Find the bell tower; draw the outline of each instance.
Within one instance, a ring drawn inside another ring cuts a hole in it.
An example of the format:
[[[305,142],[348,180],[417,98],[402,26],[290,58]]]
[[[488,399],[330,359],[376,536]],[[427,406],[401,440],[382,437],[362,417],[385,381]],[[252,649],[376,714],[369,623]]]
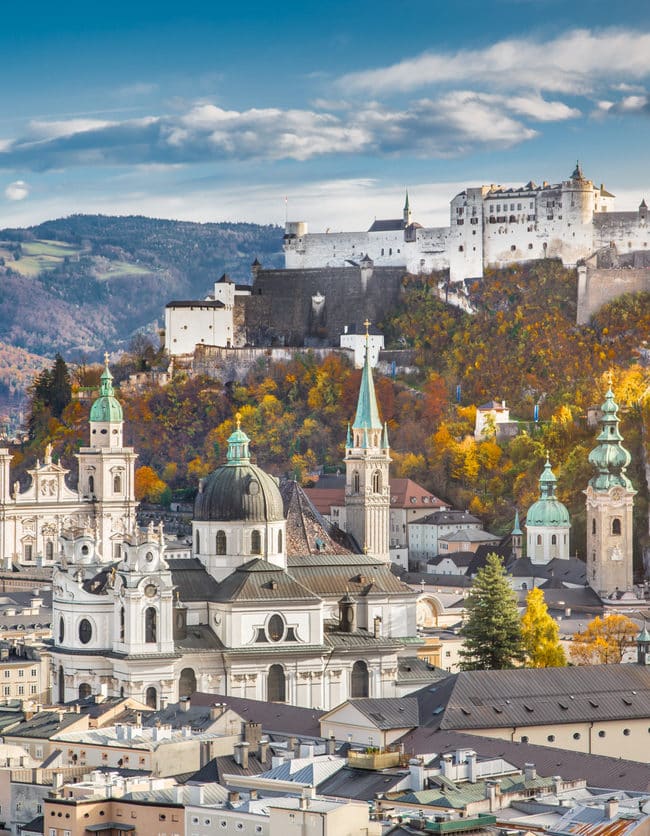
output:
[[[92,503],[94,521],[97,528],[100,557],[104,562],[119,558],[121,544],[125,533],[133,529],[137,504],[134,491],[134,466],[137,455],[132,448],[123,446],[123,428],[124,424],[122,406],[114,395],[113,378],[108,365],[108,356],[106,353],[104,370],[101,377],[99,397],[92,404],[89,420],[89,446],[81,448],[77,456],[79,463],[79,479],[78,488],[81,500]]]
[[[345,503],[346,509],[346,529],[355,539],[360,547],[372,556],[386,563],[390,563],[389,540],[389,525],[390,495],[389,474],[390,456],[387,426],[380,421],[369,357],[368,332],[370,322],[366,319],[366,349],[355,419],[352,427],[348,426],[345,461],[346,471]]]
[[[609,386],[601,411],[601,430],[597,438],[598,444],[589,455],[589,460],[596,470],[596,475],[591,478],[586,491],[587,553],[587,576],[589,584],[603,598],[607,598],[633,589],[633,503],[636,492],[625,472],[631,460],[630,454],[622,445],[623,439],[619,430],[618,406],[615,401],[610,374]]]

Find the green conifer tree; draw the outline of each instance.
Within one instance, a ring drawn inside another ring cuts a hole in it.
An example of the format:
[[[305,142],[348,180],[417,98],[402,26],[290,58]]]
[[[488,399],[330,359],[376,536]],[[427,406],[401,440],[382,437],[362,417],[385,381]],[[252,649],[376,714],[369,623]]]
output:
[[[542,590],[537,587],[529,591],[526,600],[527,607],[521,618],[521,626],[522,638],[526,654],[526,666],[538,668],[566,666],[566,657],[563,649],[559,642],[559,628],[557,622],[549,615]]]
[[[460,634],[464,639],[464,646],[460,652],[462,670],[475,670],[512,668],[525,659],[520,623],[515,594],[509,582],[501,558],[493,553],[487,556],[486,565],[477,572],[470,594],[466,600],[467,617]]]

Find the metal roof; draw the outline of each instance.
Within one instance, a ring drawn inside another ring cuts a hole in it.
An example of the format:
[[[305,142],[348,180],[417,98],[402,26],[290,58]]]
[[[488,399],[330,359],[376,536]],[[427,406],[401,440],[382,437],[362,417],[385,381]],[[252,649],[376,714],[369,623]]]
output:
[[[258,602],[262,600],[277,601],[286,601],[293,600],[313,602],[318,600],[318,596],[286,571],[275,565],[261,559],[255,559],[238,567],[220,583],[217,591],[211,597],[211,601],[222,602],[236,601],[241,602]]]

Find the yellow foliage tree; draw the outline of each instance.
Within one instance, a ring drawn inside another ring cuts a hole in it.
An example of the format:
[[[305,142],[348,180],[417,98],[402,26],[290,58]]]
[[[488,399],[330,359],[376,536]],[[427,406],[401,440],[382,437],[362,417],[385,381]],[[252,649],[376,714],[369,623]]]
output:
[[[559,642],[559,628],[555,620],[549,615],[542,590],[538,588],[533,588],[528,592],[526,600],[527,605],[521,619],[521,626],[522,638],[526,654],[526,666],[537,668],[552,667],[561,667],[566,665],[566,659],[564,651]]]
[[[636,637],[638,633],[638,626],[631,619],[624,615],[613,613],[602,618],[597,615],[587,626],[584,631],[575,633],[570,653],[571,659],[575,664],[620,664],[626,651],[634,646]]]
[[[135,498],[139,501],[155,503],[159,502],[163,494],[168,488],[165,482],[160,479],[154,469],[146,465],[136,469],[134,476],[134,482]]]

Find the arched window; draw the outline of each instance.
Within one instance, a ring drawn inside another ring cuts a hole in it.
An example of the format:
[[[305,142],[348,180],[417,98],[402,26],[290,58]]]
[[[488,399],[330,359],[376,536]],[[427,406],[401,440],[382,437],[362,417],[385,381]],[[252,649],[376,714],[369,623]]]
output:
[[[65,635],[65,623],[63,617],[60,617],[59,624],[59,628],[58,643],[61,644],[63,643]]]
[[[283,535],[282,530],[279,530],[278,532],[277,549],[278,553],[281,553],[283,548]]]
[[[353,664],[351,675],[351,697],[369,697],[369,675],[367,666],[364,661],[358,660]]]
[[[195,533],[195,552],[200,555],[200,534],[198,530]]]
[[[592,518],[592,535],[596,535],[596,519],[594,518]]]
[[[78,690],[78,696],[80,700],[86,699],[91,696],[92,691],[91,687],[89,683],[80,683]]]
[[[373,493],[377,494],[381,493],[382,486],[381,473],[380,471],[376,471],[373,475],[373,481],[372,479],[373,489]]]
[[[259,530],[253,530],[251,533],[251,554],[261,554],[261,536]]]
[[[221,555],[225,555],[227,552],[227,540],[225,531],[219,530],[216,535],[216,554]]]
[[[113,492],[117,494],[117,493],[121,493],[122,488],[121,487],[121,478],[119,475],[115,475],[113,481]]]
[[[122,643],[125,639],[125,608],[122,606],[120,609],[119,632],[119,638]]]
[[[90,494],[93,494],[95,489],[94,488],[94,477],[95,476],[91,475],[88,478],[88,489]]]
[[[353,483],[352,487],[353,493],[358,494],[360,490],[360,479],[359,474],[356,470],[353,474]]]
[[[286,680],[283,665],[275,664],[269,668],[267,684],[267,700],[270,702],[286,702]]]
[[[196,674],[192,668],[186,668],[181,671],[179,685],[179,698],[190,697],[197,691],[197,685]]]
[[[268,638],[273,642],[281,641],[285,631],[285,622],[282,616],[275,612],[270,618],[267,624],[266,630]]]
[[[621,522],[620,518],[614,518],[612,521],[612,535],[621,535]]]
[[[542,543],[542,537],[539,533],[537,536],[537,545],[541,545]]]
[[[551,545],[557,545],[557,537],[554,533],[551,538]]]
[[[148,607],[145,611],[145,643],[155,643],[157,640],[157,612],[155,607]]]
[[[148,707],[153,709],[157,709],[157,691],[155,687],[151,686],[146,689],[145,696],[145,702]]]
[[[53,560],[54,556],[54,545],[52,541],[47,541],[45,546],[45,550],[46,554],[45,555],[47,560]]]
[[[58,703],[65,703],[65,681],[64,670],[61,664],[58,669]]]

